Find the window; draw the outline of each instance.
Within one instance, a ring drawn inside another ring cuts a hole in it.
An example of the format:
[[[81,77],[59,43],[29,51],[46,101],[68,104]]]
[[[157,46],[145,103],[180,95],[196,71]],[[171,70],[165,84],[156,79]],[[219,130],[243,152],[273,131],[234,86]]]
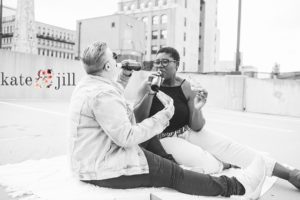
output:
[[[143,3],[141,3],[140,6],[140,8],[145,8],[145,4]]]
[[[160,49],[166,47],[166,45],[160,45]]]
[[[147,7],[150,8],[152,7],[152,2],[150,0],[147,4]]]
[[[160,38],[163,39],[167,39],[167,30],[161,30],[160,33]]]
[[[115,26],[115,22],[112,22],[111,25],[112,28],[116,27]]]
[[[152,31],[152,39],[158,39],[158,32],[159,31],[156,30]]]
[[[161,6],[165,3],[164,2],[163,0],[159,0],[158,3],[159,6]]]
[[[187,18],[185,16],[184,21],[184,27],[188,26],[187,25]]]
[[[158,0],[155,0],[155,6],[158,6]]]
[[[183,55],[184,57],[186,53],[185,48],[184,46],[183,48]]]
[[[168,21],[167,15],[163,15],[162,14],[161,19],[162,24],[166,24]]]
[[[131,10],[134,10],[135,8],[135,4],[132,4],[131,6]]]
[[[184,32],[184,36],[183,41],[186,41],[186,32]]]
[[[158,24],[159,24],[159,16],[153,16],[152,19],[152,23],[153,25]]]
[[[143,17],[142,20],[146,25],[148,22],[148,18],[147,17]]]
[[[158,50],[158,46],[154,45],[152,46],[151,47],[151,54],[156,54]]]
[[[185,8],[187,8],[187,0],[185,0]]]
[[[183,71],[185,71],[185,62],[183,62]]]

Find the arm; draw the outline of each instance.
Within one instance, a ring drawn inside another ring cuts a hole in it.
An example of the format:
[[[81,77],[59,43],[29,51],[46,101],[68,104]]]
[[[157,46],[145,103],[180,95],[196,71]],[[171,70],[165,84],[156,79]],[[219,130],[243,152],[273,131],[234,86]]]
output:
[[[198,96],[197,97],[196,92],[191,89],[191,86],[189,82],[187,81],[185,81],[183,85],[182,85],[185,96],[187,97],[189,110],[190,114],[189,115],[189,125],[191,129],[195,131],[199,131],[203,128],[205,124],[205,120],[202,113],[202,108],[204,104],[202,105],[198,105],[200,104]]]
[[[165,109],[157,113],[153,116],[142,121],[141,123],[135,124],[130,121],[129,116],[133,114],[129,111],[125,101],[116,91],[108,91],[100,94],[95,97],[92,102],[91,106],[96,119],[99,124],[104,131],[109,137],[112,140],[118,145],[122,147],[127,147],[136,145],[145,141],[162,132],[169,123],[169,119],[172,117],[174,110],[172,99],[165,105]]]
[[[134,108],[134,112],[136,119],[137,122],[140,122],[146,118],[149,117],[150,113],[150,111],[153,99],[155,95],[155,93],[150,89],[148,81],[144,81],[142,85],[139,89],[138,91],[138,95],[137,99],[141,99],[135,104]]]

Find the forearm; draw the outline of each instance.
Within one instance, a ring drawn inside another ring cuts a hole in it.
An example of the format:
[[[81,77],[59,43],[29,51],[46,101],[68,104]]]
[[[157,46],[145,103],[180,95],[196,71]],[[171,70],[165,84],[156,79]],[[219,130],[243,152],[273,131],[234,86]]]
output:
[[[199,131],[204,127],[205,123],[205,118],[204,118],[201,110],[194,110],[190,121],[190,128],[195,131]]]
[[[151,106],[153,99],[154,95],[152,94],[146,93],[148,94],[145,94],[141,101],[136,104],[134,108],[134,112],[137,123],[141,122],[142,121],[148,117],[149,117]]]

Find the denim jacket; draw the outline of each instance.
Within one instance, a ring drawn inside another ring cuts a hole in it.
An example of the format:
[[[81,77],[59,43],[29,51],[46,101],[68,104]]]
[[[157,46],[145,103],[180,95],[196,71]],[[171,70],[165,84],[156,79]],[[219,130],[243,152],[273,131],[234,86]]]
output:
[[[123,75],[119,75],[119,83],[98,76],[86,75],[79,83],[76,87],[71,97],[70,110],[70,157],[72,171],[77,178],[81,180],[100,180],[118,177],[124,175],[132,175],[149,173],[149,167],[145,156],[138,144],[143,142],[162,132],[169,124],[170,114],[165,109],[159,112],[150,118],[144,120],[140,123],[136,123],[133,110],[124,97],[124,88],[129,80]]]

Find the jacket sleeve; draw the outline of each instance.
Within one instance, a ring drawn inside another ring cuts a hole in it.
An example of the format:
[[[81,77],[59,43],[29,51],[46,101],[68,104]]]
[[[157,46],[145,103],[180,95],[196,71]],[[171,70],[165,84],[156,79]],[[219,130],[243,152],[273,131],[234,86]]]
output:
[[[135,117],[131,110],[127,107],[125,99],[119,94],[115,91],[108,91],[97,95],[93,100],[92,107],[93,112],[95,116],[96,120],[104,131],[113,142],[122,147],[127,147],[137,145],[147,140],[160,133],[169,125],[169,120],[173,116],[169,114],[167,109],[164,109],[153,116],[144,120],[140,123],[135,124],[130,120],[130,116]]]

